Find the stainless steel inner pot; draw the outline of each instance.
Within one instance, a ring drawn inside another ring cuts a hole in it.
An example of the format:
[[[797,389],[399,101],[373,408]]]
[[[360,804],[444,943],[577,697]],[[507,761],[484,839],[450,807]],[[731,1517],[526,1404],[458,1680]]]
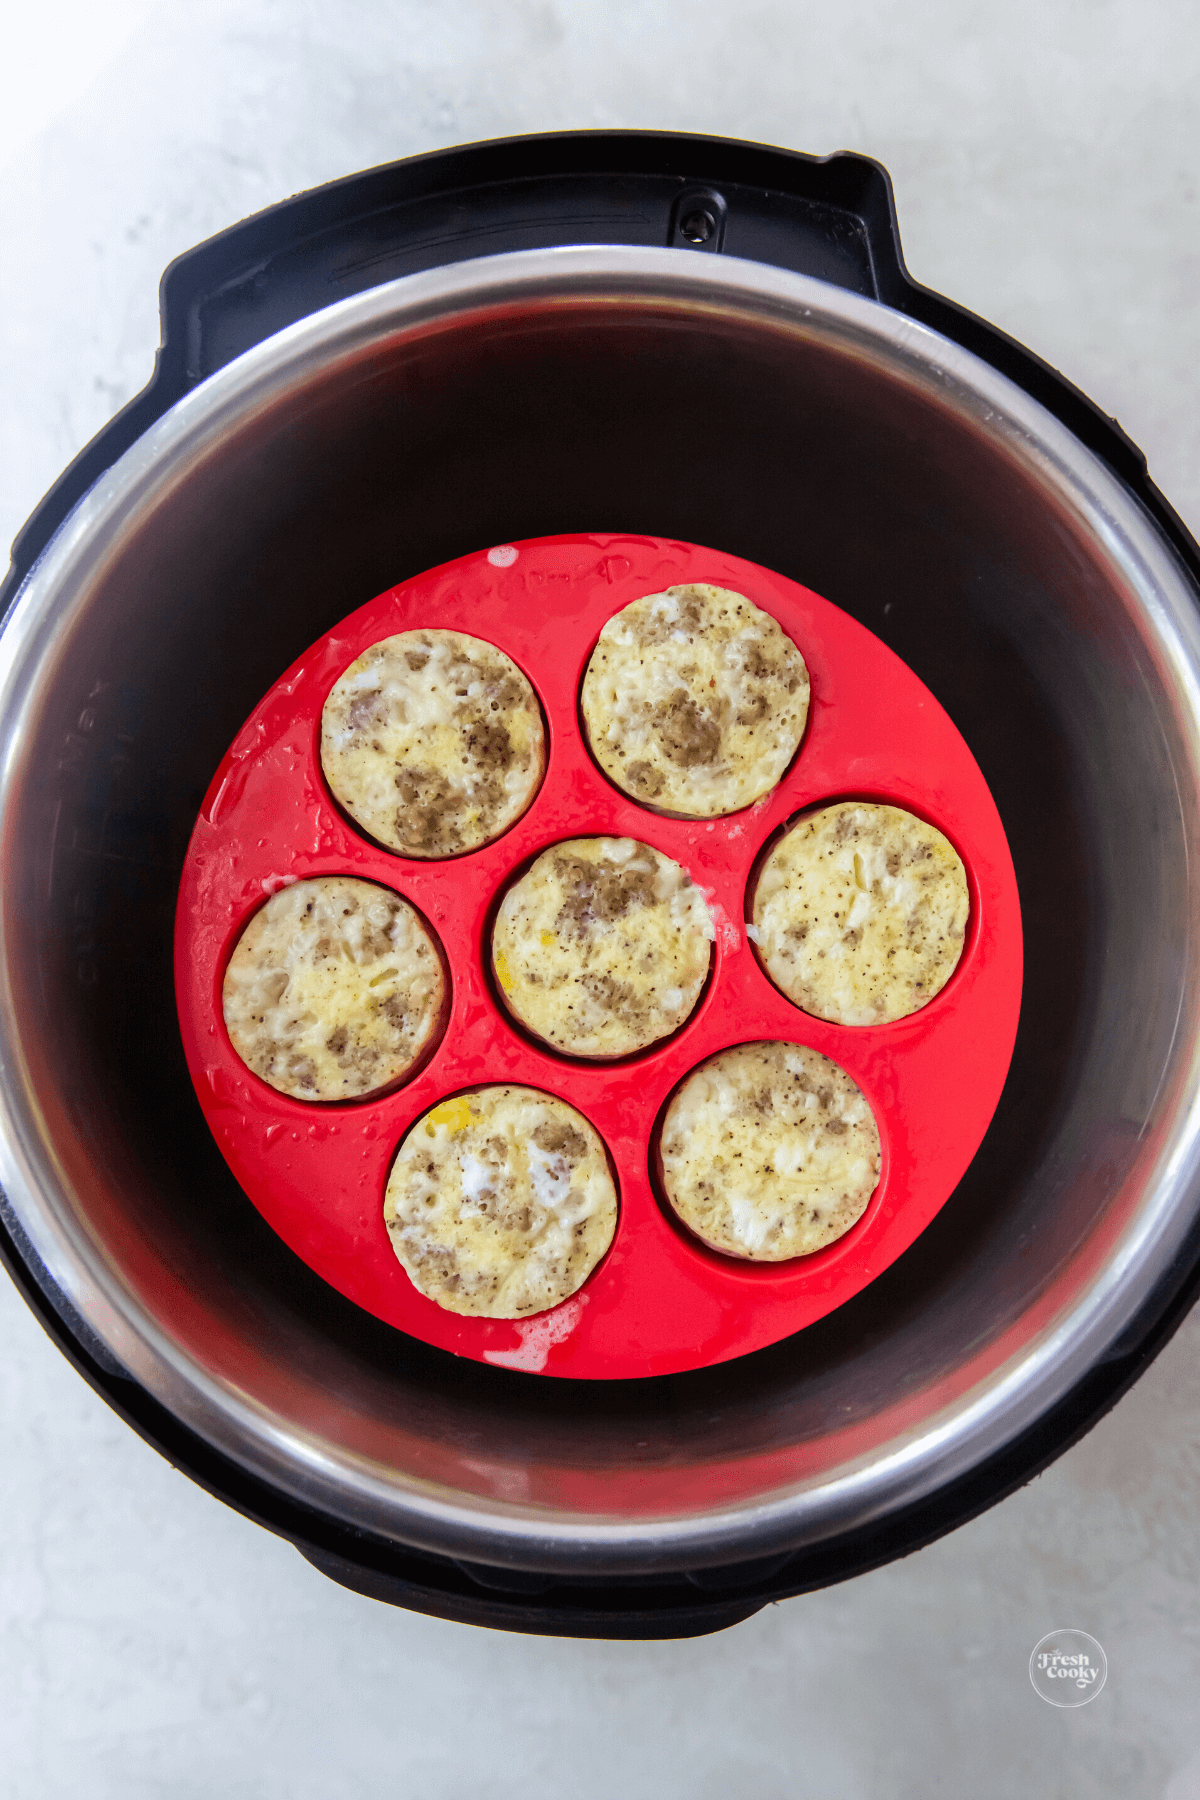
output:
[[[310,1508],[399,1544],[517,1569],[635,1576],[765,1557],[886,1518],[1010,1444],[1106,1355],[1170,1268],[1197,1210],[1197,975],[1188,930],[1196,902],[1200,640],[1192,581],[1129,491],[1037,402],[968,352],[890,309],[807,277],[736,260],[622,246],[524,251],[406,277],[329,307],[237,359],[176,404],[86,495],[27,579],[0,642],[3,868],[0,898],[0,1180],[31,1245],[80,1317],[132,1379],[216,1450]],[[621,1385],[558,1382],[459,1362],[402,1337],[340,1300],[275,1240],[235,1185],[202,1124],[178,1044],[169,951],[183,849],[205,786],[239,724],[281,670],[336,619],[402,577],[491,542],[580,529],[674,535],[751,557],[815,588],[882,636],[932,688],[965,735],[999,803],[1017,866],[1028,946],[1024,1011],[1011,1077],[986,1142],[953,1199],[906,1256],[859,1298],[788,1342],[713,1371]]]

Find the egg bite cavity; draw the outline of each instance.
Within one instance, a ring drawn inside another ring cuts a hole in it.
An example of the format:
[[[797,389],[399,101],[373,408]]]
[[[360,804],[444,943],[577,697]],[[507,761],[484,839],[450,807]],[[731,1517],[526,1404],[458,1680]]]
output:
[[[634,1054],[677,1032],[695,1008],[709,972],[715,929],[703,894],[680,864],[643,842],[628,838],[593,837],[568,840],[544,851],[502,897],[492,929],[490,955],[496,989],[509,1013],[529,1032],[562,1054],[589,1059],[611,1059]]]
[[[718,1053],[689,1074],[669,1101],[657,1142],[656,1165],[663,1194],[678,1219],[704,1244],[724,1255],[754,1262],[778,1263],[813,1254],[840,1239],[861,1217],[881,1177],[880,1135],[868,1102],[853,1079],[831,1059],[801,1044],[770,1041],[745,1044]]]
[[[773,616],[736,591],[695,581],[641,597],[607,620],[586,667],[579,706],[590,750],[606,776],[624,793],[653,810],[689,818],[716,818],[749,806],[777,786],[800,745],[807,717],[810,687],[804,657]]]
[[[354,877],[325,875],[285,885],[261,906],[242,930],[227,964],[222,985],[222,1010],[231,1045],[248,1069],[279,1092],[299,1100],[321,1103],[366,1099],[384,1093],[417,1072],[437,1044],[449,1011],[449,982],[436,938],[415,908],[390,890]]]
[[[383,1213],[393,1251],[416,1288],[450,1313],[518,1320],[561,1304],[583,1285],[611,1244],[617,1221],[617,1193],[604,1144],[590,1123],[568,1103],[527,1086],[493,1085],[443,1100],[415,1121],[402,1142],[388,1179]]]
[[[442,628],[400,633],[368,646],[335,681],[322,710],[320,752],[324,775],[335,798],[357,825],[382,845],[405,856],[426,859],[457,857],[490,843],[511,827],[531,803],[546,768],[546,734],[540,706],[529,680],[505,652],[478,638]]]
[[[969,891],[963,862],[942,831],[910,812],[892,805],[850,800],[821,808],[796,820],[769,850],[754,881],[751,914],[758,955],[769,978],[796,1006],[831,1023],[862,1027],[895,1022],[925,1007],[945,986],[962,956],[969,913]]]

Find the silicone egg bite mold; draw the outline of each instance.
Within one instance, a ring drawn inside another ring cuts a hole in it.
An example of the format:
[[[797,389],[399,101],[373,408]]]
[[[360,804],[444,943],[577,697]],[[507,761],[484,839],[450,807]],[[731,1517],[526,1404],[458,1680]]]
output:
[[[345,1296],[402,1331],[455,1353],[501,1366],[583,1379],[667,1374],[740,1356],[802,1329],[858,1292],[907,1248],[947,1200],[981,1142],[1000,1095],[1013,1049],[1021,992],[1021,924],[1015,876],[997,809],[966,744],[927,688],[880,640],[835,606],[788,579],[724,553],[669,540],[593,535],[535,540],[472,554],[400,584],[342,619],[276,682],[245,724],[215,775],[187,850],[176,922],[176,989],[185,1051],[207,1123],[248,1198],[295,1253]],[[393,1252],[383,1218],[383,1195],[395,1152],[416,1118],[444,1099],[489,1083],[520,1083],[570,1102],[604,1138],[618,1189],[619,1217],[613,1244],[576,1295],[520,1322],[450,1314],[417,1292]],[[776,788],[750,808],[713,821],[664,817],[625,797],[599,772],[581,733],[577,700],[584,671],[604,621],[638,597],[693,581],[735,590],[772,615],[803,652],[812,687],[801,748]],[[548,744],[546,775],[525,814],[491,845],[449,860],[411,860],[369,842],[332,801],[320,764],[321,707],[338,676],[374,641],[419,627],[460,630],[500,647],[530,679],[544,713]],[[325,873],[360,876],[404,896],[436,932],[451,980],[450,1012],[439,1044],[409,1082],[376,1099],[324,1105],[287,1098],[251,1074],[231,1046],[221,1013],[224,967],[248,919],[280,885]],[[877,1028],[832,1025],[802,1012],[770,983],[745,932],[753,877],[763,851],[797,813],[844,798],[888,802],[928,819],[953,843],[966,869],[971,910],[961,959],[947,985],[917,1014]],[[573,1060],[526,1036],[497,998],[490,973],[490,925],[503,890],[544,849],[567,838],[634,837],[679,862],[705,892],[716,929],[709,980],[694,1011],[676,1034],[616,1064]],[[882,1175],[863,1216],[840,1240],[815,1254],[779,1264],[741,1262],[706,1249],[675,1218],[655,1183],[655,1134],[673,1090],[701,1061],[730,1045],[766,1038],[805,1044],[831,1058],[858,1083],[879,1124]]]

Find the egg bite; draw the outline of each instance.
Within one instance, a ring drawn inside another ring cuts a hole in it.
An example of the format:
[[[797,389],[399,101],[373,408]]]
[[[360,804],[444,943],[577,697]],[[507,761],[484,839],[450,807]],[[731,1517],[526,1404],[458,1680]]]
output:
[[[638,1052],[678,1030],[696,1006],[708,972],[715,929],[703,894],[680,864],[637,839],[600,837],[569,840],[544,851],[503,897],[492,933],[491,958],[498,991],[512,1016],[553,1049],[578,1057],[606,1059]]]
[[[894,1022],[924,1008],[945,986],[962,956],[969,913],[969,894],[964,864],[944,834],[924,820],[896,806],[850,801],[824,808],[796,822],[770,851],[757,878],[752,904],[752,937],[767,975],[786,996],[806,1012],[833,1023],[863,1027]]]
[[[658,1172],[665,1197],[681,1221],[705,1244],[724,1255],[749,1261],[775,1263],[809,1255],[838,1240],[861,1217],[880,1179],[881,1155],[878,1127],[863,1093],[844,1069],[811,1048],[790,1042],[766,1041],[734,1046],[706,1060],[685,1079],[668,1104],[658,1143]]]
[[[232,1047],[250,1070],[277,1091],[297,1099],[321,1103],[364,1099],[384,1092],[413,1074],[427,1059],[444,1029],[449,1003],[449,983],[437,942],[418,912],[400,896],[374,883],[337,874],[297,881],[281,888],[253,915],[239,937],[225,970],[222,992],[223,1015]]]
[[[607,621],[589,661],[581,688],[581,710],[590,750],[606,776],[629,797],[657,811],[690,818],[717,818],[755,803],[779,782],[802,741],[811,688],[803,655],[773,617],[739,593],[707,584],[687,584],[637,599]]]
[[[320,750],[322,767],[331,792],[350,817],[374,840],[401,855],[425,859],[456,857],[494,841],[518,819],[533,800],[546,768],[546,733],[536,694],[524,674],[504,652],[480,639],[450,630],[423,629],[402,633],[371,645],[338,677],[323,707]]]
[[[412,1124],[399,1149],[387,1182],[384,1217],[392,1248],[417,1290],[446,1310],[464,1315],[518,1319],[549,1309],[576,1293],[612,1243],[618,1216],[616,1189],[602,1140],[588,1121],[566,1102],[529,1087],[494,1084],[441,1102]]]

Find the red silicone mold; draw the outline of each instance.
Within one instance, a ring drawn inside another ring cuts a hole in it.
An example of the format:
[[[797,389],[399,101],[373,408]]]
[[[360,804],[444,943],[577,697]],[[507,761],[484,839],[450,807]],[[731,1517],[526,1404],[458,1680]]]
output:
[[[176,984],[184,1047],[203,1110],[224,1156],[253,1204],[296,1254],[344,1295],[397,1328],[449,1351],[501,1366],[583,1379],[666,1374],[733,1358],[792,1334],[856,1294],[908,1247],[946,1201],[975,1153],[997,1104],[1011,1057],[1021,996],[1021,923],[1014,870],[996,807],[965,742],[926,687],[880,640],[835,606],[786,578],[724,553],[664,539],[591,535],[536,540],[468,556],[399,585],[346,617],[279,679],[248,720],[216,773],[188,848],[177,915]],[[390,1161],[411,1123],[431,1105],[468,1087],[494,1082],[521,1082],[567,1100],[593,1122],[609,1147],[619,1186],[620,1218],[612,1248],[579,1293],[555,1309],[520,1322],[458,1317],[415,1290],[391,1249],[381,1210]],[[774,616],[804,653],[813,686],[808,725],[799,753],[778,788],[747,811],[709,823],[659,816],[624,797],[600,774],[581,739],[576,700],[586,663],[605,619],[639,596],[693,580],[736,589]],[[524,670],[540,697],[549,730],[548,771],[528,812],[493,845],[455,860],[424,862],[399,857],[365,840],[332,803],[319,763],[320,710],[335,679],[372,641],[416,627],[458,628],[498,645]],[[320,1107],[282,1096],[250,1074],[228,1042],[220,1004],[225,963],[249,915],[282,883],[339,871],[379,882],[414,902],[440,935],[454,984],[449,1022],[435,1054],[408,1084],[374,1101]],[[556,840],[599,834],[637,837],[678,860],[708,893],[718,928],[711,979],[694,1014],[670,1041],[617,1065],[568,1060],[527,1039],[496,1001],[487,973],[487,927],[495,899],[515,870]],[[972,907],[963,956],[947,987],[916,1016],[876,1029],[831,1025],[804,1014],[771,986],[745,936],[747,887],[762,847],[796,811],[848,797],[889,801],[927,818],[953,841],[966,866]],[[882,1177],[864,1216],[837,1244],[782,1266],[739,1263],[701,1247],[659,1203],[650,1169],[655,1126],[676,1084],[710,1053],[757,1038],[807,1043],[848,1070],[872,1105],[882,1139]]]

